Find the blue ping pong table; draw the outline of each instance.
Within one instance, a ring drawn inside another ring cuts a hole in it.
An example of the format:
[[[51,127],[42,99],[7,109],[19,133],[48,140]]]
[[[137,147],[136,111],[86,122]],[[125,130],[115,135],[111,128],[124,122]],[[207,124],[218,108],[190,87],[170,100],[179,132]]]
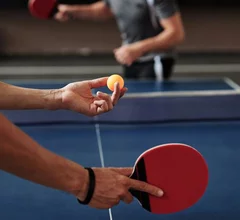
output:
[[[61,110],[53,112],[44,110],[26,111],[2,111],[6,116],[43,146],[84,166],[93,166],[97,167],[110,166],[121,167],[133,165],[137,157],[145,150],[156,145],[173,142],[179,142],[191,145],[201,152],[208,163],[210,175],[209,185],[205,194],[197,204],[188,209],[181,212],[169,215],[154,215],[142,209],[136,200],[132,204],[128,205],[121,203],[117,206],[109,210],[97,210],[78,204],[75,198],[67,194],[35,184],[6,173],[0,171],[0,220],[17,220],[21,219],[30,220],[51,220],[55,219],[60,220],[78,219],[91,220],[106,220],[110,219],[117,220],[127,219],[150,220],[187,220],[191,219],[198,220],[240,220],[240,206],[240,147],[239,143],[240,127],[240,87],[229,79],[204,79],[200,80],[184,79],[165,83],[153,82],[127,82],[126,85],[129,89],[128,93],[118,104],[113,111],[95,118],[90,118],[71,112]],[[65,85],[65,83],[50,83],[23,82],[15,84],[33,88],[56,88]]]

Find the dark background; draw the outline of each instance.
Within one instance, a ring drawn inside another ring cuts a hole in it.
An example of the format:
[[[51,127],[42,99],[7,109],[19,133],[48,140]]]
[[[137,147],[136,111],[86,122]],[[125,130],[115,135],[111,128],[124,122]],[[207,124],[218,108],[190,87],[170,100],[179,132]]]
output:
[[[35,66],[60,65],[76,65],[84,73],[76,76],[87,78],[98,77],[99,71],[94,72],[92,66],[96,65],[107,66],[113,66],[118,65],[115,60],[113,54],[113,50],[121,45],[120,35],[115,20],[110,20],[105,22],[91,21],[71,21],[66,23],[62,23],[52,20],[41,20],[31,16],[27,8],[28,0],[0,0],[0,77],[3,79],[15,78],[50,78],[61,77],[44,70],[35,69]],[[186,38],[183,44],[178,47],[178,64],[184,64],[176,73],[176,75],[185,77],[192,76],[206,77],[227,76],[240,83],[240,73],[238,69],[231,68],[233,64],[239,64],[240,60],[240,1],[226,0],[179,0],[182,18],[186,34]],[[95,0],[65,0],[65,4],[84,4],[96,2]],[[15,68],[17,65],[24,66],[34,66],[31,70],[31,74],[26,73]],[[203,72],[202,67],[206,69],[205,64],[214,65],[214,69]],[[230,64],[224,72],[217,64]],[[69,69],[67,76],[60,75],[62,77],[76,77],[75,73],[70,74]],[[200,69],[195,69],[194,64],[200,65]],[[82,70],[83,66],[88,67],[88,72],[86,69]],[[5,67],[11,68],[6,71]],[[195,73],[191,72],[194,67]]]
[[[180,0],[178,1],[181,7],[182,6],[217,6],[215,7],[224,6],[240,6],[240,2],[235,0]],[[0,7],[3,8],[25,8],[27,4],[28,1],[26,0],[2,0],[0,3]],[[65,0],[64,2],[68,3],[69,4],[76,4],[74,3],[81,4],[86,4],[95,2],[98,0]]]
[[[28,0],[0,0],[0,54],[8,55],[57,54],[79,54],[86,52],[101,54],[112,54],[112,50],[121,44],[120,36],[115,21],[113,20],[105,22],[79,21],[72,21],[65,24],[60,23],[53,20],[40,20],[31,16],[27,7]],[[240,1],[226,0],[178,0],[180,7],[183,21],[186,33],[186,39],[184,43],[178,47],[179,53],[240,53]],[[97,0],[61,0],[68,4],[85,4],[94,2]]]

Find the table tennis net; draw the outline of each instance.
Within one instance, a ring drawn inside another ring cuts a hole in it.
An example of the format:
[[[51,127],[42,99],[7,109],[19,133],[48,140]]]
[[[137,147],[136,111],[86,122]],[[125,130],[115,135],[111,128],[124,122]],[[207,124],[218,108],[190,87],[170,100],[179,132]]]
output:
[[[113,124],[124,124],[147,123],[166,123],[189,122],[227,120],[240,120],[240,95],[238,91],[234,90],[232,91],[207,91],[185,92],[168,92],[146,93],[136,93],[128,94],[123,98],[119,102],[112,111],[95,117],[88,117],[78,113],[66,110],[48,111],[50,110],[12,110],[2,111],[3,114],[16,124],[21,125],[66,124],[94,124],[98,123]]]

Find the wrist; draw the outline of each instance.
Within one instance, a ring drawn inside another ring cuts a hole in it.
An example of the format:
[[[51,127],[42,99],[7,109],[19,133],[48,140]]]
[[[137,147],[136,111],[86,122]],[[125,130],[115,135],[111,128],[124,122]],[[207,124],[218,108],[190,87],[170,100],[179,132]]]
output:
[[[80,174],[76,181],[76,183],[74,187],[75,189],[76,190],[72,191],[72,194],[80,200],[82,201],[85,200],[86,197],[88,192],[89,182],[89,174],[87,170],[83,168],[83,170]]]
[[[142,55],[143,55],[149,52],[150,48],[149,49],[150,46],[148,42],[148,41],[145,40],[145,41],[138,42],[137,48],[138,50],[141,54]]]
[[[136,52],[139,56],[139,57],[143,55],[148,52],[148,50],[146,46],[146,43],[144,41],[141,41],[137,42],[133,44],[132,43],[132,47]]]
[[[54,89],[50,90],[44,90],[42,96],[44,104],[44,108],[50,110],[55,110],[62,109],[62,90],[60,89]]]
[[[85,196],[85,198],[83,199],[79,197],[78,196],[78,201],[80,204],[87,205],[91,202],[95,189],[96,182],[95,175],[95,174],[92,168],[85,168],[88,172],[89,181],[88,185],[87,194],[85,190],[84,192]]]

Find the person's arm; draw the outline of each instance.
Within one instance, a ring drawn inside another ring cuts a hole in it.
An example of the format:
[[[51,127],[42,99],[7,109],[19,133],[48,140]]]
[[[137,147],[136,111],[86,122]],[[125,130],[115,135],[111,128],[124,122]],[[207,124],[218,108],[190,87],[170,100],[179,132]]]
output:
[[[177,5],[175,1],[169,0],[155,0],[154,7],[157,18],[163,30],[161,33],[153,37],[143,40],[127,45],[121,47],[114,50],[115,57],[119,63],[127,65],[131,65],[137,59],[145,54],[153,52],[161,52],[166,51],[175,47],[181,43],[185,38],[185,34],[180,12]]]
[[[1,96],[0,101],[0,109],[10,109],[8,110],[17,109],[55,109],[60,106],[61,102],[61,94],[59,90],[53,90],[55,89],[50,90],[34,89],[20,87],[12,85],[2,82],[0,82],[0,92]]]
[[[112,110],[119,100],[124,94],[128,90],[125,87],[120,90],[118,84],[115,84],[115,88],[111,96],[105,93],[99,92],[98,91],[96,95],[92,94],[92,90],[107,86],[108,77],[104,77],[96,79],[70,83],[62,88],[54,89],[37,89],[25,88],[11,85],[6,83],[0,82],[0,92],[1,96],[0,101],[0,109],[5,110],[41,109],[56,110],[60,109],[71,110],[83,114],[87,116],[95,116]]]
[[[180,13],[177,13],[172,16],[164,19],[160,19],[160,23],[164,30],[158,35],[154,37],[146,39],[146,40],[140,41],[134,45],[140,49],[142,54],[148,53],[150,52],[154,52],[167,50],[176,46],[183,42],[185,38],[185,34]]]
[[[185,38],[185,33],[183,24],[179,7],[176,1],[174,0],[155,0],[153,5],[153,9],[161,27],[164,29],[161,33],[154,37],[152,37],[142,41],[140,41],[134,46],[138,47],[141,52],[141,54],[145,54],[150,52],[154,52],[167,50],[173,48],[181,43],[182,43]]]
[[[56,20],[63,21],[69,20],[69,18],[77,19],[81,19],[96,20],[101,21],[113,18],[113,15],[109,6],[108,5],[107,0],[102,1],[91,4],[81,5],[59,5],[58,10],[60,11],[56,14],[55,18]]]
[[[84,198],[88,185],[88,173],[84,168],[74,162],[57,155],[42,147],[27,135],[0,114],[0,169],[20,177],[39,184],[66,192]]]
[[[68,159],[62,157],[44,148],[37,143],[30,137],[9,121],[4,116],[0,114],[0,170],[10,173],[19,177],[41,185],[66,192],[76,197],[81,201],[84,201],[88,193],[90,182],[88,171],[78,164]],[[163,196],[163,191],[156,187],[140,181],[132,180],[129,176],[132,172],[132,168],[119,169],[105,168],[92,168],[95,178],[94,190],[90,201],[89,206],[101,209],[106,209],[118,204],[121,200],[128,204],[133,201],[133,197],[128,190],[133,189],[139,190],[153,195],[159,197]]]

